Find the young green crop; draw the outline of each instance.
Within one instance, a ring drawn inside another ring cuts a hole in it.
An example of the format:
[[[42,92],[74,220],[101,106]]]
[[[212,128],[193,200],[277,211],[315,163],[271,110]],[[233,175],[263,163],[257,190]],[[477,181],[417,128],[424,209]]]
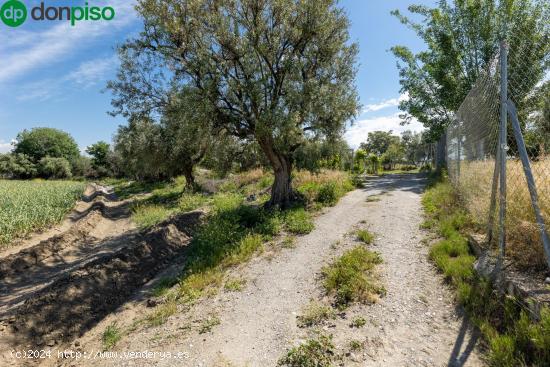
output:
[[[84,190],[85,184],[80,182],[62,181],[30,181],[0,180],[0,246],[7,244],[15,239],[31,232],[44,229],[61,221],[67,213],[73,206]]]

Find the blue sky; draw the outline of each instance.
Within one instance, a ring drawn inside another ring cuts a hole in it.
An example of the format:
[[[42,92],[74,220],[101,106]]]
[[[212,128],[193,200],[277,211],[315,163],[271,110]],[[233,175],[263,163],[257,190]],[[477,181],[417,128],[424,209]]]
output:
[[[90,5],[111,6],[116,10],[115,19],[109,22],[81,22],[72,28],[67,21],[50,21],[38,22],[28,19],[20,28],[9,28],[0,22],[0,153],[10,150],[10,143],[20,130],[44,126],[57,128],[67,131],[75,138],[82,149],[99,140],[110,141],[118,125],[126,123],[122,118],[114,118],[108,115],[111,97],[108,92],[101,93],[106,81],[114,77],[118,64],[114,48],[126,39],[140,31],[141,23],[133,9],[134,1],[116,0],[97,1],[89,0]],[[389,12],[394,9],[405,10],[410,3],[434,4],[435,0],[344,0],[340,3],[347,11],[352,23],[351,34],[353,40],[359,43],[360,51],[357,84],[363,109],[361,114],[346,133],[346,139],[354,147],[365,140],[369,131],[380,130],[391,130],[399,132],[405,129],[422,130],[417,122],[405,128],[399,125],[397,104],[400,97],[395,57],[389,52],[390,47],[397,44],[404,44],[417,51],[424,46],[413,32],[401,25]],[[76,0],[46,0],[46,5],[82,5],[84,1]],[[29,9],[39,4],[39,0],[25,0]]]

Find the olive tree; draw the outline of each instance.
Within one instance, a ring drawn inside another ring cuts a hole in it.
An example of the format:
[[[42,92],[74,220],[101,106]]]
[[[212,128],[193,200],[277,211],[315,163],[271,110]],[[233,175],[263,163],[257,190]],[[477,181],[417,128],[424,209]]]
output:
[[[144,22],[144,29],[138,39],[128,41],[125,47],[151,52],[162,57],[180,83],[192,86],[211,107],[215,117],[214,122],[238,138],[256,140],[272,166],[275,177],[269,206],[288,207],[294,196],[291,181],[292,160],[293,152],[311,138],[341,134],[347,121],[354,117],[359,107],[355,84],[357,46],[350,42],[348,18],[335,0],[212,0],[196,1],[174,0],[139,0],[137,10]]]
[[[175,81],[175,77],[160,55],[146,49],[133,47],[126,45],[119,48],[119,56],[121,63],[116,79],[109,82],[107,86],[113,93],[111,114],[127,117],[129,121],[128,127],[121,127],[115,140],[115,152],[122,161],[122,171],[126,171],[128,175],[144,179],[165,179],[183,174],[186,179],[186,186],[191,189],[195,189],[194,167],[201,162],[205,155],[217,142],[214,137],[213,122],[214,111],[194,87],[187,85],[180,85]]]

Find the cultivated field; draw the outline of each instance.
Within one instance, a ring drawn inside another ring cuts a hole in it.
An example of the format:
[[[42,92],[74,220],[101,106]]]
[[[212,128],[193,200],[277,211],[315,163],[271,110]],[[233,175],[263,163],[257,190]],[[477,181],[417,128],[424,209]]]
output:
[[[67,213],[73,206],[84,190],[85,184],[80,182],[64,181],[16,181],[0,180],[0,246],[4,246],[17,238],[31,232],[44,229],[62,220]]]

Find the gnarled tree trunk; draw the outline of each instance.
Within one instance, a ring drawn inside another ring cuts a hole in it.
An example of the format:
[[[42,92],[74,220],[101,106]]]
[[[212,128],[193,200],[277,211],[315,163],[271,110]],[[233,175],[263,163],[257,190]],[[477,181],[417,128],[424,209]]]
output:
[[[193,164],[184,164],[182,168],[183,174],[186,180],[186,188],[193,191],[197,189],[197,185],[195,181],[193,170],[194,166]]]
[[[272,139],[266,138],[268,139],[258,139],[260,145],[263,151],[266,155],[272,166],[274,171],[274,183],[272,187],[271,197],[267,205],[269,207],[274,207],[283,209],[288,208],[296,197],[295,193],[292,188],[291,181],[292,163],[290,157],[276,151],[273,144]]]

